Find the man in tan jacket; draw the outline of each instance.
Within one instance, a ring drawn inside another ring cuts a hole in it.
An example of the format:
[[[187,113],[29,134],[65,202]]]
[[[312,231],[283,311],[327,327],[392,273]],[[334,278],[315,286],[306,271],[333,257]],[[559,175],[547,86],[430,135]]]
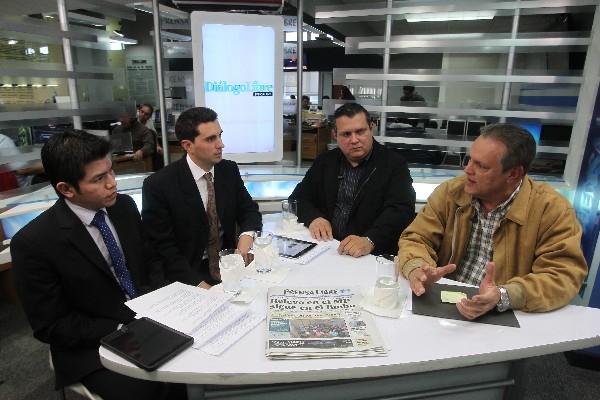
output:
[[[576,295],[587,273],[587,266],[580,247],[581,229],[573,209],[566,199],[547,184],[534,182],[526,174],[536,154],[535,142],[526,130],[512,124],[494,124],[485,128],[472,146],[469,161],[463,176],[452,179],[440,185],[429,198],[427,204],[402,234],[399,241],[398,267],[403,276],[409,280],[413,292],[418,296],[424,293],[428,285],[444,277],[479,286],[479,294],[457,303],[458,311],[468,319],[474,319],[495,308],[502,312],[510,308],[533,312],[548,311],[566,305]]]

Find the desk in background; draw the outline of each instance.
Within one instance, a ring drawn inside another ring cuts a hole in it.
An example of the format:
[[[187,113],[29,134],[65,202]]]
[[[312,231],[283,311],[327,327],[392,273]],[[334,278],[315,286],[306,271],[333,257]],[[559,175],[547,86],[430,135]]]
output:
[[[152,172],[152,157],[146,157],[141,160],[134,160],[132,154],[125,155],[113,155],[112,159],[113,163],[113,169],[116,174],[126,174],[144,172]]]
[[[327,150],[327,146],[332,140],[331,128],[328,126],[323,126],[316,128],[303,128],[302,135],[302,160],[314,160],[318,155]]]

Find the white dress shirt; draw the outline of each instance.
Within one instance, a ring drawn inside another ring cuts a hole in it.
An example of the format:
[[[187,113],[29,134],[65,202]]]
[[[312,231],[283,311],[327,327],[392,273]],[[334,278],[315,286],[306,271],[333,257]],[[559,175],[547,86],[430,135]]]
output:
[[[200,194],[206,212],[208,192],[207,187],[207,183],[205,179],[203,179],[204,175],[209,172],[212,174],[213,180],[213,184],[218,177],[215,176],[214,167],[213,165],[210,170],[206,171],[200,167],[192,161],[189,155],[186,155],[186,160],[193,176]],[[239,235],[246,235],[254,237],[254,231],[249,231],[243,232]],[[223,233],[222,227],[219,233],[220,237],[222,237]],[[216,192],[215,194],[215,202],[219,202],[216,198]]]
[[[213,182],[215,181],[214,166],[208,171],[204,170],[192,161],[189,155],[186,155],[186,160],[190,169],[197,186],[199,192],[204,206],[205,212],[207,207],[207,198],[208,196],[207,183],[205,179],[203,179],[204,175],[209,172],[211,173],[213,178]]]
[[[110,254],[99,229],[95,226],[91,224],[94,217],[97,212],[80,206],[66,199],[65,200],[67,205],[81,221],[87,230],[109,266],[110,270],[118,283],[118,280],[115,272]],[[106,213],[105,220],[116,241],[118,246],[122,253],[123,252],[119,237],[107,213],[105,208],[101,209]]]

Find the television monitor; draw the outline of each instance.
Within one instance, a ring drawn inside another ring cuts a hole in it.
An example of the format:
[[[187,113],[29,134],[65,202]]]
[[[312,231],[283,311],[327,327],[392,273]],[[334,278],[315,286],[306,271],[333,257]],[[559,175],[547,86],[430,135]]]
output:
[[[283,57],[283,20],[280,16],[205,12],[195,11],[191,15],[193,59],[194,65],[195,98],[196,106],[206,106],[216,111],[223,131],[224,157],[239,162],[271,162],[281,160],[283,155],[283,137],[282,133],[283,119],[282,105],[283,91],[283,73],[281,64]]]
[[[571,137],[572,126],[568,125],[554,124],[543,124],[541,129],[540,136],[540,141],[563,142],[569,142]]]
[[[466,125],[466,121],[462,120],[448,120],[446,129],[447,135],[450,135],[463,136],[465,132]]]
[[[516,121],[515,124],[528,131],[533,137],[537,145],[538,144],[539,145],[542,126],[542,124],[538,121]]]
[[[35,144],[43,144],[47,142],[54,134],[64,132],[70,125],[65,124],[56,125],[38,126],[31,128],[32,132],[33,142]]]
[[[481,131],[481,129],[485,127],[487,123],[485,122],[487,121],[479,120],[469,120],[467,123],[466,133],[468,137],[476,137],[480,135]]]

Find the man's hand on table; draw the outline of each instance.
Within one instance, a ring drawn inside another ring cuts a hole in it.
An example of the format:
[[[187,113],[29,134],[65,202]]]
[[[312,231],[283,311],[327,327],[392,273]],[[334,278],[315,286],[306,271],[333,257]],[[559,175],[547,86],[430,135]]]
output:
[[[200,282],[197,286],[197,287],[205,289],[211,289],[212,286],[204,281]]]
[[[411,289],[415,295],[420,296],[425,293],[425,286],[436,282],[443,277],[456,269],[456,264],[449,264],[442,267],[434,267],[426,265],[416,268],[410,272],[408,278]]]
[[[353,257],[360,257],[365,255],[370,254],[374,247],[371,241],[365,237],[354,235],[350,235],[340,242],[338,249],[338,254],[347,254]]]
[[[498,303],[500,299],[500,293],[498,288],[494,282],[494,269],[495,267],[493,262],[488,262],[486,266],[486,274],[481,282],[479,290],[479,294],[475,295],[470,299],[462,299],[457,305],[458,310],[465,318],[472,320],[492,310]]]
[[[318,217],[313,220],[308,227],[312,238],[321,241],[328,241],[333,239],[332,232],[332,227],[330,222],[324,218]]]

